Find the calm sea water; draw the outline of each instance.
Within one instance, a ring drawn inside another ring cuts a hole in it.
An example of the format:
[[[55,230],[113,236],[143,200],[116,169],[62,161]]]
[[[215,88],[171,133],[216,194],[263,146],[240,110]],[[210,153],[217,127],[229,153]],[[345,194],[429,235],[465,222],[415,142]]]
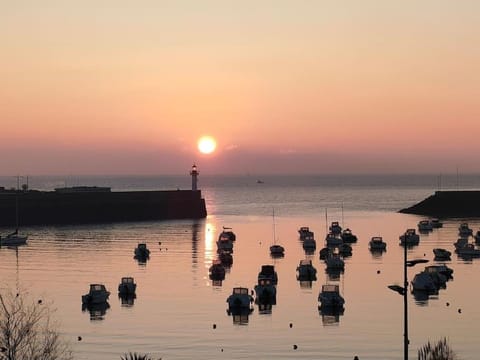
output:
[[[261,185],[254,176],[216,177],[200,174],[200,186],[209,214],[206,220],[163,221],[73,226],[32,227],[21,229],[30,235],[28,244],[18,249],[0,248],[1,287],[27,291],[33,296],[53,302],[63,335],[71,343],[76,359],[119,359],[124,352],[135,351],[166,359],[292,359],[352,359],[355,354],[361,359],[403,359],[403,302],[402,297],[386,288],[391,284],[401,284],[403,253],[398,238],[407,228],[415,227],[421,217],[396,213],[400,209],[419,201],[439,189],[480,189],[479,175],[445,176],[264,176]],[[454,255],[447,265],[454,269],[454,277],[438,295],[420,301],[409,294],[410,358],[416,358],[416,350],[428,341],[446,337],[461,359],[476,359],[480,348],[477,337],[480,321],[476,280],[480,273],[480,259],[466,262]],[[226,300],[235,285],[253,289],[262,264],[274,264],[278,273],[277,302],[267,314],[256,308],[248,318],[238,319],[228,315]],[[31,188],[46,189],[68,185],[94,185],[111,186],[113,190],[189,188],[190,177],[99,177],[32,177],[28,179]],[[329,277],[317,253],[326,234],[326,224],[336,220],[353,231],[360,238],[353,246],[353,256],[346,259],[345,271],[337,278]],[[215,242],[223,226],[232,227],[237,236],[231,265],[222,284],[215,284],[208,278],[208,268],[217,255]],[[444,227],[421,237],[420,245],[409,249],[408,258],[427,258],[434,264],[432,248],[443,247],[452,251],[460,218],[446,221]],[[346,301],[344,315],[326,316],[319,313],[317,297],[322,284],[338,283]],[[89,283],[104,283],[112,293],[105,313],[91,314],[81,308],[81,295],[87,292]],[[137,297],[132,305],[124,305],[115,295],[121,276],[133,276],[137,283]],[[300,284],[296,279],[296,266],[304,258],[310,258],[317,269],[317,280],[311,284]],[[315,233],[318,248],[314,255],[305,255],[296,230],[301,226],[309,226]],[[133,250],[139,241],[147,242],[152,254],[146,264],[139,264],[133,257]],[[387,243],[387,251],[380,256],[372,255],[367,247],[371,236],[382,236]],[[286,248],[286,256],[281,259],[271,259],[269,251],[275,229],[276,241]],[[2,177],[0,186],[16,186],[16,178]],[[467,219],[474,231],[480,230],[480,219]],[[409,279],[424,268],[421,264],[409,269]]]

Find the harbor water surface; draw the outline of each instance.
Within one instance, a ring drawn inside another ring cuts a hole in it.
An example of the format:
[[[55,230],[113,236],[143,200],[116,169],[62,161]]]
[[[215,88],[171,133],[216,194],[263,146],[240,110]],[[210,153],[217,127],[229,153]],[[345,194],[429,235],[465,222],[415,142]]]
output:
[[[403,359],[403,298],[386,287],[392,284],[403,284],[403,249],[399,244],[399,237],[406,229],[415,227],[422,217],[396,213],[401,209],[421,200],[439,189],[480,189],[480,176],[447,177],[429,176],[270,176],[259,179],[253,176],[217,177],[201,175],[199,184],[207,203],[208,217],[203,220],[187,220],[20,228],[29,235],[28,245],[16,249],[0,248],[1,288],[29,293],[33,297],[52,303],[63,336],[71,344],[76,359],[118,359],[126,352],[149,353],[153,358],[172,359],[292,359],[352,359],[356,354],[361,359]],[[447,265],[454,270],[453,278],[438,294],[425,299],[416,299],[409,293],[409,320],[410,358],[416,358],[416,350],[427,342],[445,337],[461,359],[476,359],[479,348],[477,337],[480,321],[477,284],[480,259],[464,260],[453,254]],[[277,301],[270,311],[261,311],[257,305],[248,317],[234,317],[227,314],[226,300],[235,286],[253,288],[262,264],[274,264],[278,274]],[[328,224],[336,220],[359,236],[351,257],[347,258],[344,272],[337,276],[329,276],[317,252],[323,246]],[[67,185],[111,186],[113,190],[189,188],[189,177],[96,177],[70,178]],[[421,235],[420,244],[407,250],[409,259],[426,258],[434,265],[432,248],[443,247],[453,252],[459,223],[465,219],[451,219],[444,222],[444,227]],[[217,258],[216,241],[224,225],[236,232],[232,265],[221,284],[210,281],[208,270],[213,260]],[[322,315],[319,311],[317,298],[322,285],[327,283],[338,284],[345,301],[345,313],[337,316]],[[103,283],[111,292],[108,309],[93,313],[82,311],[81,295],[88,292],[89,283]],[[123,304],[117,296],[117,288],[122,276],[133,276],[137,284],[137,296],[131,304]],[[317,270],[317,280],[309,284],[296,281],[296,266],[304,258],[311,259]],[[309,226],[315,234],[318,250],[312,255],[305,255],[297,231],[302,226]],[[31,177],[28,184],[33,188],[48,190],[65,184],[65,178]],[[151,251],[149,260],[141,264],[132,257],[137,242],[146,242]],[[387,243],[387,251],[380,255],[369,252],[368,242],[372,236],[382,236]],[[274,241],[285,247],[285,258],[275,259],[270,258],[269,247]],[[0,178],[0,186],[15,186],[16,178]],[[425,266],[421,264],[408,269],[409,280]],[[466,219],[475,232],[480,229],[480,219]]]

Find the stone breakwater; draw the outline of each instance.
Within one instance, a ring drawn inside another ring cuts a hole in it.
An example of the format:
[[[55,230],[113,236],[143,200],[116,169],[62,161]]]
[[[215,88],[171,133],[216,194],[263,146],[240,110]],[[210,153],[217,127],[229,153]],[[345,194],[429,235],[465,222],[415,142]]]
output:
[[[437,191],[432,195],[414,205],[399,211],[401,213],[421,215],[433,217],[446,218],[471,218],[480,217],[480,191],[470,190],[472,191]]]
[[[18,220],[19,226],[34,225],[73,224],[120,222],[137,221],[183,219],[198,219],[207,217],[205,201],[201,196],[201,191],[184,190],[162,191],[127,191],[123,192],[99,191],[70,192],[66,191],[37,191],[33,190],[21,191],[6,191],[0,191],[0,226],[15,226],[18,212]]]

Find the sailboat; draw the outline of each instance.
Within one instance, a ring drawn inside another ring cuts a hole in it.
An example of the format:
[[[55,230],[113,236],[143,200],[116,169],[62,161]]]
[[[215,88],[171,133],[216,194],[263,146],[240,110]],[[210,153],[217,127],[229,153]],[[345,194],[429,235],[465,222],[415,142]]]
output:
[[[16,227],[15,231],[3,237],[0,236],[0,246],[16,246],[23,245],[27,243],[28,236],[19,234],[19,225],[18,196],[18,192],[19,190],[17,188],[16,201]]]
[[[274,209],[272,210],[273,224],[273,245],[270,246],[270,252],[272,257],[283,257],[284,255],[284,251],[285,251],[284,247],[278,244],[276,244],[275,239],[276,241],[275,228],[275,220]]]

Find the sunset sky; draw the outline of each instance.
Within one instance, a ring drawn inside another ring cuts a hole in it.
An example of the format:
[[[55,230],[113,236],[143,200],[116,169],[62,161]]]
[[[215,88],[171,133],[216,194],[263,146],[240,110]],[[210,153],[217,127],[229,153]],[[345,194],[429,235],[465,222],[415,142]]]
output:
[[[0,6],[0,139],[0,175],[35,174],[179,174],[189,170],[194,161],[204,173],[238,174],[251,173],[314,173],[429,172],[433,173],[480,172],[480,1],[406,0],[296,1],[160,0],[116,1],[17,0],[2,2]],[[199,154],[196,141],[205,134],[216,138],[218,148],[211,154]]]

